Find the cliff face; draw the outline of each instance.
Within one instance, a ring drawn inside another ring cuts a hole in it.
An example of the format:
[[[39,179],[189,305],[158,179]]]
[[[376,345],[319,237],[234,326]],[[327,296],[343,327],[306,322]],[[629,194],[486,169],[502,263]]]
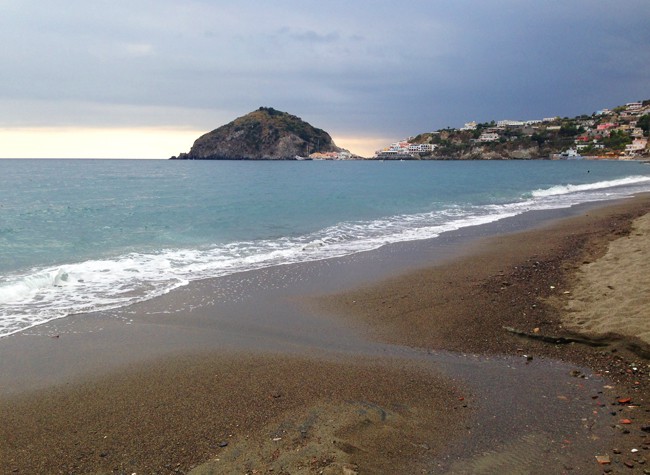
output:
[[[293,115],[270,108],[262,107],[200,137],[195,141],[189,153],[171,158],[186,159],[281,160],[295,159],[296,155],[304,157],[313,152],[337,152],[341,150],[336,146],[328,133],[313,126]]]

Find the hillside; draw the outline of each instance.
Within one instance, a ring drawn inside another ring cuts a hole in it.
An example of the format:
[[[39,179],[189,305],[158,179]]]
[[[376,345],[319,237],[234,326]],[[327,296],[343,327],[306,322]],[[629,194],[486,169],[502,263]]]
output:
[[[314,127],[296,116],[267,107],[260,107],[259,109],[243,116],[198,138],[194,143],[189,153],[183,153],[171,159],[242,160],[291,160],[297,157],[305,157],[314,152],[324,153],[342,151],[334,143],[329,134],[323,130]]]
[[[394,143],[377,153],[375,158],[382,159],[538,159],[561,158],[560,154],[568,152],[591,158],[630,159],[650,156],[648,137],[650,121],[650,100],[630,103],[611,109],[604,109],[589,115],[583,115],[572,118],[556,117],[532,120],[505,120],[482,123],[469,122],[461,129],[448,128],[420,134],[403,141]]]

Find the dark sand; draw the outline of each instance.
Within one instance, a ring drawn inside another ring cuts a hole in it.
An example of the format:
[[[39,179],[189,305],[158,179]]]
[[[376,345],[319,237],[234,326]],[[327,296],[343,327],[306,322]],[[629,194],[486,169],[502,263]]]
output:
[[[275,269],[198,283],[143,305],[97,315],[71,317],[0,341],[0,473],[211,473],[604,473],[643,473],[649,445],[649,393],[647,345],[632,336],[573,333],[562,322],[580,267],[605,256],[610,242],[629,235],[634,219],[648,212],[650,199],[643,197],[554,222],[534,230],[485,238],[469,247],[448,247],[457,258],[387,278],[395,260],[402,258],[413,268],[428,249],[391,254],[396,247],[371,255],[363,266],[323,263]],[[609,455],[610,465],[598,465],[596,455]],[[556,337],[573,338],[575,343],[548,341]]]

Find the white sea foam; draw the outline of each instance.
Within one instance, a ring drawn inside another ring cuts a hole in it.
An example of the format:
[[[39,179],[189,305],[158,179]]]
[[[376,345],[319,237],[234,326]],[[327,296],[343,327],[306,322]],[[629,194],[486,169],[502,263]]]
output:
[[[7,275],[0,278],[0,338],[69,314],[116,308],[158,296],[198,279],[220,276],[277,265],[326,259],[371,250],[392,243],[433,238],[444,232],[496,221],[528,211],[568,207],[580,203],[626,196],[630,193],[650,189],[650,177],[634,176],[623,179],[576,185],[570,184],[533,191],[528,197],[513,203],[478,205],[456,205],[426,213],[398,215],[370,221],[344,222],[307,235],[270,240],[244,241],[193,249],[164,249],[151,253],[131,253],[110,259],[92,260],[60,266],[37,269],[21,274]]]
[[[650,183],[650,177],[644,176],[633,176],[615,180],[604,181],[593,183],[575,185],[571,184],[554,186],[546,189],[533,190],[532,197],[543,197],[560,195],[588,191],[600,190],[623,186]]]

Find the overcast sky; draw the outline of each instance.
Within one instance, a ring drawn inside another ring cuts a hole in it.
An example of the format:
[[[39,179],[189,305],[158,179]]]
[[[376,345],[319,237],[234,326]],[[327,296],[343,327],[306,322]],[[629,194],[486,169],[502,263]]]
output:
[[[196,137],[264,105],[295,114],[332,135],[338,144],[364,155],[390,141],[448,126],[457,127],[470,120],[531,119],[556,115],[573,116],[650,97],[650,0],[494,0],[415,1],[293,0],[258,1],[178,0],[0,0],[0,157],[168,157],[188,150]]]

